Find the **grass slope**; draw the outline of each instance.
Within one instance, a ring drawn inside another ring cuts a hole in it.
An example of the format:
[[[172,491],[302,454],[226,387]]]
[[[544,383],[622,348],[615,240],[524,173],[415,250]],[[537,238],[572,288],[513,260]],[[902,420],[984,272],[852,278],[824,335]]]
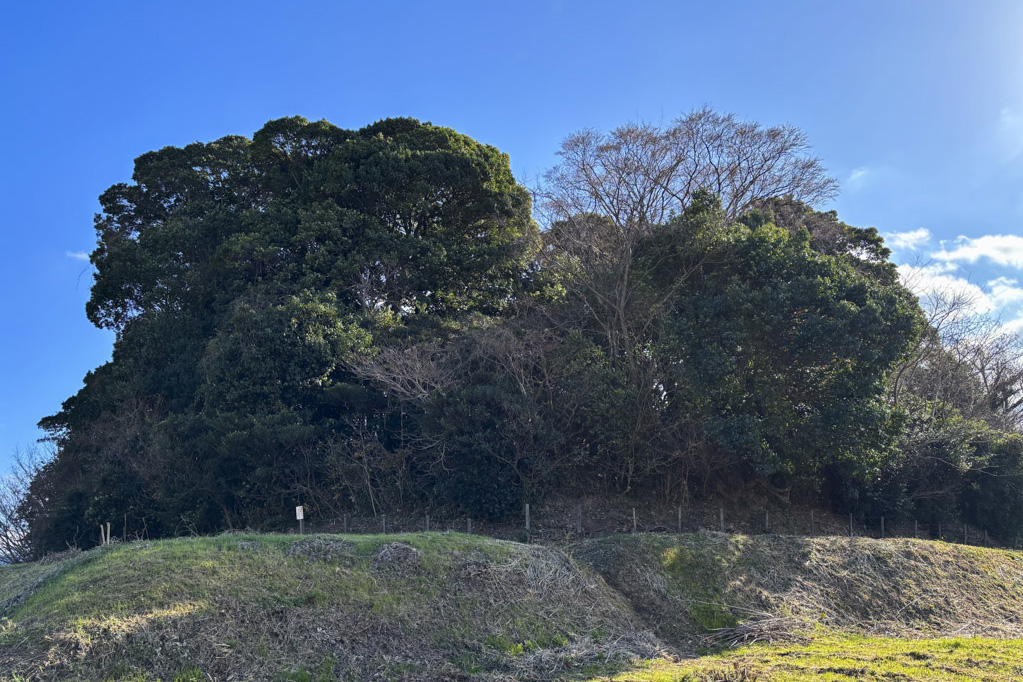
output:
[[[564,554],[546,548],[453,534],[417,534],[397,536],[273,536],[237,535],[128,544],[101,549],[46,565],[0,567],[0,596],[9,600],[0,634],[0,680],[174,680],[463,679],[514,674],[533,678],[619,656],[654,656],[657,643],[637,629],[626,604],[597,577],[579,569]]]
[[[532,679],[669,681],[902,680],[1023,680],[1023,643],[1017,641],[1023,609],[1023,554],[922,541],[699,534],[618,536],[581,542],[560,550],[463,535],[437,533],[393,536],[283,536],[237,535],[117,545],[27,565],[0,567],[0,680],[83,680],[191,682],[202,680],[487,680]]]
[[[904,637],[940,637],[982,634],[1001,638],[1023,636],[1023,553],[909,539],[886,540],[781,536],[728,536],[717,532],[686,535],[636,535],[597,539],[572,547],[573,556],[602,575],[609,584],[626,597],[658,637],[684,652],[694,652],[707,643],[702,635],[720,628],[734,628],[734,639],[755,639],[761,631],[771,639],[806,640],[806,632],[819,628],[866,635],[896,635]]]

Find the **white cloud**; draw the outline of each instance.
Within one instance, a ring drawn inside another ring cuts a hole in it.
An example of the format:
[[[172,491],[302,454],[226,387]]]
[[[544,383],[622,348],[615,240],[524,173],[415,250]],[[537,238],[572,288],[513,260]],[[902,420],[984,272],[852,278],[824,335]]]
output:
[[[1007,334],[1015,334],[1023,332],[1023,316],[1019,316],[1011,319],[1002,321],[1000,325],[1001,331]]]
[[[78,260],[89,261],[89,254],[84,252],[80,252],[67,251],[66,254],[67,257]]]
[[[887,246],[899,250],[915,250],[920,246],[929,242],[931,235],[930,231],[926,228],[921,227],[915,230],[904,232],[896,232],[883,234]]]
[[[930,255],[936,259],[946,261],[954,261],[974,263],[982,259],[986,259],[1003,266],[1010,266],[1023,269],[1023,237],[1012,235],[985,235],[974,239],[961,236],[954,242],[954,246],[951,250],[943,249]]]
[[[1023,302],[1023,287],[1020,287],[1017,280],[1004,277],[999,277],[986,283],[987,287],[990,292],[990,297],[995,304],[1000,307]]]
[[[958,299],[965,302],[964,312],[973,315],[985,314],[994,311],[997,307],[993,298],[980,287],[966,279],[952,274],[946,264],[936,264],[923,266],[899,265],[898,270],[905,286],[923,299],[939,296]]]
[[[871,169],[865,166],[861,166],[852,170],[847,179],[845,184],[847,188],[854,191],[859,189],[868,182],[872,173]]]

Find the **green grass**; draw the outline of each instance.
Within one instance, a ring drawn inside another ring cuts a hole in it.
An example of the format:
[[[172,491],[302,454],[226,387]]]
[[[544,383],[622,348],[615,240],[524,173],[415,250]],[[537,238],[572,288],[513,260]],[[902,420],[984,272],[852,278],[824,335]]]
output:
[[[218,679],[243,670],[245,679],[310,680],[379,676],[383,679],[429,678],[456,669],[487,673],[529,666],[529,654],[589,639],[596,629],[607,633],[602,646],[636,635],[626,607],[599,579],[575,566],[568,557],[550,549],[458,534],[424,533],[401,535],[306,536],[238,535],[127,544],[93,550],[59,564],[0,567],[0,593],[16,597],[0,617],[0,680],[26,679],[169,680],[192,674]],[[349,661],[334,663],[339,651],[351,653]]]
[[[561,550],[458,534],[420,533],[403,535],[301,536],[240,534],[115,545],[36,564],[0,567],[0,680],[93,680],[105,682],[186,682],[234,677],[272,682],[320,682],[326,680],[534,679],[723,682],[782,680],[1023,680],[1023,644],[1003,637],[1018,636],[1023,590],[1023,553],[908,540],[726,536],[722,534],[634,535],[588,540]],[[783,617],[788,625],[775,642],[729,651],[710,650],[705,634],[724,628],[762,627],[757,621]],[[955,632],[977,632],[990,638],[941,639]],[[690,658],[661,659],[668,646]],[[899,635],[891,640],[869,635],[879,631]]]
[[[975,680],[995,682],[1017,682],[1023,678],[1023,641],[1009,639],[962,638],[912,640],[829,635],[802,646],[751,646],[719,655],[678,662],[665,660],[650,661],[616,673],[592,678],[593,682],[701,682],[713,680],[763,682],[847,682],[851,680],[917,682],[944,682]]]

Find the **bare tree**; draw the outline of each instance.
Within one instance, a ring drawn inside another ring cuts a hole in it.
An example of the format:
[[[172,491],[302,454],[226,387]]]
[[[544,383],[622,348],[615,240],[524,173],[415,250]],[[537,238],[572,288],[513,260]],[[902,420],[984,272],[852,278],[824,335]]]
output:
[[[40,502],[30,498],[30,483],[42,467],[51,457],[34,448],[24,451],[16,449],[9,473],[0,480],[0,564],[21,563],[35,558],[27,539],[27,528],[26,516],[27,508]]]
[[[442,391],[450,386],[454,380],[457,368],[450,349],[437,342],[382,347],[371,357],[360,358],[351,364],[351,369],[356,376],[365,381],[372,381],[390,397],[403,401],[418,403],[425,401],[433,391]]]
[[[708,190],[720,197],[724,222],[735,218],[760,201],[782,194],[811,203],[833,197],[838,183],[828,175],[819,160],[806,154],[810,148],[802,132],[790,126],[766,128],[703,108],[692,112],[665,128],[644,124],[629,124],[606,133],[589,130],[572,134],[561,144],[559,164],[546,173],[537,203],[545,228],[547,265],[561,274],[563,283],[581,295],[590,315],[606,335],[611,357],[625,356],[634,372],[630,349],[646,322],[655,318],[650,309],[633,312],[639,279],[634,271],[636,250],[641,239],[689,206],[698,190]],[[677,281],[683,281],[689,272],[681,272]]]

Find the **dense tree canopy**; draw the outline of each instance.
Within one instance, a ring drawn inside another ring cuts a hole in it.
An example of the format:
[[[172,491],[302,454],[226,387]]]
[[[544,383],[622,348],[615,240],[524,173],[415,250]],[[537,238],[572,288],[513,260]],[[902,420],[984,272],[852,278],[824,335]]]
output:
[[[297,502],[322,515],[432,507],[496,518],[551,493],[642,495],[676,501],[718,495],[741,496],[752,487],[850,510],[958,510],[1003,524],[1017,512],[993,511],[993,497],[1022,486],[1023,456],[1014,432],[1021,374],[1006,353],[980,367],[952,367],[949,352],[897,275],[877,230],[853,228],[809,205],[832,195],[836,188],[795,128],[760,128],[704,109],[661,129],[638,126],[568,137],[541,193],[543,225],[533,224],[530,194],[514,180],[505,154],[447,129],[407,119],[384,120],[355,132],[294,117],[270,122],[254,135],[151,152],[137,159],[132,183],[114,185],[102,195],[89,319],[117,334],[112,360],[87,375],[84,387],[43,423],[56,445],[56,456],[35,474],[23,513],[35,553],[91,542],[95,524],[118,520],[129,534],[160,535],[279,524]],[[931,390],[937,371],[956,377],[947,396]],[[983,399],[962,398],[980,380]]]

